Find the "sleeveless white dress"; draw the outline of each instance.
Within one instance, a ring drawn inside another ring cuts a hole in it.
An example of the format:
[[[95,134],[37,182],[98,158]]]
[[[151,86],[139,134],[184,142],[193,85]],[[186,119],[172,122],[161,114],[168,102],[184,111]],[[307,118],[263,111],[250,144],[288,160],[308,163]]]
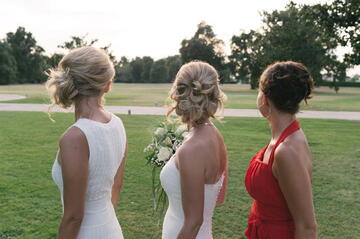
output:
[[[182,204],[181,193],[180,174],[177,168],[173,156],[164,167],[160,174],[160,178],[161,184],[165,191],[168,197],[169,202],[169,206],[165,215],[162,231],[162,239],[176,239],[183,225],[184,221],[184,214]],[[203,222],[197,235],[196,239],[212,239],[212,218],[218,196],[222,186],[224,178],[223,174],[218,181],[214,184],[204,184],[204,203]]]
[[[86,196],[84,216],[77,239],[123,239],[122,231],[114,210],[111,200],[112,187],[114,182],[114,177],[120,165],[124,155],[126,146],[126,136],[124,127],[122,121],[112,113],[111,120],[107,123],[103,123],[83,118],[79,119],[76,123],[72,125],[80,129],[85,135],[87,139],[89,147],[89,167],[88,182]],[[61,166],[57,160],[58,154],[57,155],[52,170],[52,176],[61,193],[61,199],[63,203],[63,184]]]

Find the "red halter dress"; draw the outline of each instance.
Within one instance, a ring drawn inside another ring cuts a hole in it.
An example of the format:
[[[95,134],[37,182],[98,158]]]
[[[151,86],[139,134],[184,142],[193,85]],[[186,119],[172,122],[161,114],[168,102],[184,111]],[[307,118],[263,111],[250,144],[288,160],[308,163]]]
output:
[[[272,150],[270,156],[268,163],[263,162],[263,157],[268,145],[254,156],[249,165],[245,179],[245,185],[248,192],[255,202],[253,202],[248,220],[248,226],[245,234],[248,239],[294,239],[295,228],[293,220],[285,199],[282,193],[276,178],[273,176],[272,169],[274,158],[274,153],[278,145],[285,140],[285,138],[294,132],[300,129],[299,123],[295,119],[282,133]]]

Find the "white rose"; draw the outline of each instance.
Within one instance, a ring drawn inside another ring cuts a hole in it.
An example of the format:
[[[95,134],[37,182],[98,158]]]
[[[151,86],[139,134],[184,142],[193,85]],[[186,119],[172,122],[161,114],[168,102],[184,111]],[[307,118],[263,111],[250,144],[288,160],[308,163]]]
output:
[[[164,141],[165,144],[167,145],[171,145],[172,143],[171,139],[168,137],[166,137]]]
[[[150,152],[154,150],[154,145],[152,144],[148,145],[144,150],[144,152]]]
[[[183,124],[181,125],[176,129],[175,134],[176,136],[180,136],[185,132],[187,131],[187,126]]]
[[[165,161],[169,159],[172,153],[172,150],[170,148],[166,147],[161,147],[158,154],[157,160],[160,161]]]
[[[163,128],[157,128],[155,132],[155,135],[159,137],[165,136],[164,135],[168,132]]]

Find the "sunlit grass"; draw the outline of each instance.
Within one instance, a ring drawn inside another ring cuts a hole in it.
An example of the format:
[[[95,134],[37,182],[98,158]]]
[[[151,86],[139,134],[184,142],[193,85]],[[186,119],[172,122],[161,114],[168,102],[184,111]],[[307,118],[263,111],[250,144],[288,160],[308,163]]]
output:
[[[54,113],[55,124],[50,121],[45,113],[19,112],[0,112],[0,238],[29,239],[56,238],[57,227],[62,213],[59,191],[51,179],[51,169],[57,148],[59,136],[73,122],[73,114]],[[303,119],[300,121],[307,136],[313,153],[314,169],[313,183],[315,204],[319,229],[319,239],[339,238],[360,238],[360,229],[358,225],[360,218],[360,173],[360,121],[321,120]],[[250,158],[267,143],[269,138],[269,129],[265,120],[254,118],[225,118],[224,123],[216,124],[224,136],[229,153],[230,169],[228,196],[225,204],[217,207],[214,219],[214,238],[221,239],[243,238],[251,200],[244,187],[244,177]],[[157,218],[152,215],[151,184],[151,169],[145,165],[143,149],[149,142],[154,128],[164,117],[152,116],[122,116],[127,132],[129,147],[129,153],[126,168],[124,185],[117,209],[117,213],[126,239],[160,239],[161,228],[157,224]]]

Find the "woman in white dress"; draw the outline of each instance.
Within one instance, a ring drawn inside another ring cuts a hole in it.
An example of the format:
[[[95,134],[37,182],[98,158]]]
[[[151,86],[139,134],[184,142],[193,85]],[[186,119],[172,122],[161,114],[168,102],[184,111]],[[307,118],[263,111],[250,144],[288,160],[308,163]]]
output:
[[[66,108],[74,105],[75,111],[75,123],[68,128],[61,137],[59,144],[59,150],[52,171],[53,178],[60,190],[63,207],[63,213],[58,232],[58,239],[123,239],[122,231],[116,216],[114,208],[116,205],[122,183],[125,164],[126,146],[126,136],[122,121],[116,116],[103,109],[103,95],[109,91],[115,73],[114,68],[107,54],[102,50],[91,47],[84,47],[73,50],[62,59],[56,69],[50,70],[46,86],[49,90],[53,104]]]
[[[219,87],[219,76],[215,69],[209,64],[197,61],[188,63],[182,66],[177,75],[169,96],[174,102],[174,106],[169,110],[169,114],[174,110],[191,131],[186,140],[162,170],[160,176],[161,183],[169,199],[169,205],[164,220],[162,234],[162,239],[212,239],[212,217],[215,206],[223,202],[225,198],[227,175],[227,151],[222,136],[210,120],[218,110],[222,109],[225,96]]]

